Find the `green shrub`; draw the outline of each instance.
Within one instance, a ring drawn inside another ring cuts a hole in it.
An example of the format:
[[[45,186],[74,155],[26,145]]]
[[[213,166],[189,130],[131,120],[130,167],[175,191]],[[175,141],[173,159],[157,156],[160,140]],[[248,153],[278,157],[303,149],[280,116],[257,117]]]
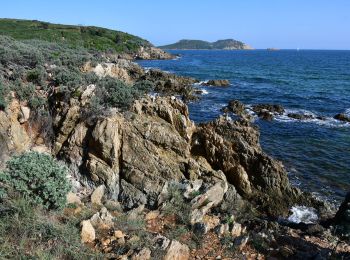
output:
[[[64,206],[66,201],[66,195],[70,189],[70,185],[66,175],[67,169],[59,165],[50,155],[33,152],[28,152],[21,155],[12,157],[7,163],[5,172],[0,177],[0,182],[4,183],[12,190],[17,192],[27,200],[32,203],[42,205],[46,208],[50,209],[53,208],[60,208]]]
[[[46,78],[46,73],[45,69],[41,66],[39,66],[34,69],[27,71],[26,77],[27,81],[31,82],[38,85],[44,85],[44,81]]]
[[[6,86],[0,81],[0,110],[5,110],[7,105],[7,97],[9,93],[9,88]]]
[[[71,90],[73,91],[78,87],[83,84],[83,80],[80,71],[76,69],[70,69],[63,67],[59,67],[55,69],[53,73],[54,75],[53,80],[54,78],[54,82],[57,86],[61,85],[62,86],[66,86]]]
[[[21,101],[28,101],[32,99],[34,97],[36,89],[34,85],[32,83],[26,84],[24,84],[20,81],[18,80],[13,84],[12,89],[16,94],[17,98]]]

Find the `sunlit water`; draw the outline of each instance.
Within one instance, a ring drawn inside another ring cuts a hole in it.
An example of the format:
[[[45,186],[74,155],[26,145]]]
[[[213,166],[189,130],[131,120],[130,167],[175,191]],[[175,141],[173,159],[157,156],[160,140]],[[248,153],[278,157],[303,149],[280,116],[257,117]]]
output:
[[[162,61],[140,61],[139,64],[145,67],[158,68],[181,75],[194,77],[200,80],[217,79],[229,79],[232,85],[228,88],[200,87],[205,91],[200,101],[189,104],[191,119],[197,122],[201,122],[214,119],[221,114],[220,108],[227,104],[229,100],[237,99],[248,105],[263,103],[274,103],[283,105],[290,112],[304,112],[326,117],[326,120],[313,120],[303,121],[293,120],[284,115],[271,122],[256,119],[255,123],[260,127],[262,148],[269,154],[283,162],[294,185],[334,202],[339,203],[350,188],[350,123],[342,123],[332,118],[335,114],[343,112],[350,113],[350,51],[269,51],[257,50],[255,51],[172,51],[182,55],[181,59]]]

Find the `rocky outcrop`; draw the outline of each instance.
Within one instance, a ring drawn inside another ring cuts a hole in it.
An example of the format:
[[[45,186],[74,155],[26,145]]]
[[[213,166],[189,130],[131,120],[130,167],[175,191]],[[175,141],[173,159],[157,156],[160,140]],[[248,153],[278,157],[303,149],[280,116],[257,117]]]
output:
[[[33,142],[32,138],[30,131],[30,127],[27,122],[29,118],[30,112],[27,107],[21,106],[19,102],[14,99],[5,111],[0,110],[0,168],[3,161],[4,163],[8,157],[10,153],[15,154],[21,153],[27,151],[31,146]]]
[[[207,159],[214,169],[223,171],[229,183],[233,184],[234,186],[242,196],[256,200],[261,204],[269,208],[270,213],[274,213],[286,211],[289,205],[298,199],[299,193],[296,189],[291,187],[286,172],[281,163],[264,154],[259,144],[259,131],[248,122],[244,120],[236,121],[229,121],[223,118],[219,118],[218,120],[205,124],[200,125],[194,134],[192,140],[193,146],[191,151],[195,154],[200,155]],[[271,202],[272,197],[275,202]]]
[[[158,92],[172,94],[176,93],[185,96],[189,96],[193,95],[193,89],[192,85],[199,81],[195,79],[188,77],[177,76],[173,74],[169,73],[156,69],[151,69],[144,74],[141,78],[141,80],[147,80],[153,82],[155,86],[155,91]]]

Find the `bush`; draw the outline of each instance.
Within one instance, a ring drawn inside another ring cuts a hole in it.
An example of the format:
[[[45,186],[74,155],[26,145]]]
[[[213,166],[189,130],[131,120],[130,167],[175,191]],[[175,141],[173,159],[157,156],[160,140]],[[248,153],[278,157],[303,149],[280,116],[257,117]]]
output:
[[[31,82],[38,85],[44,85],[44,81],[46,78],[46,73],[45,69],[41,66],[39,66],[34,69],[27,71],[27,76],[26,74],[27,81]]]
[[[9,93],[9,88],[6,86],[0,81],[0,110],[5,110],[7,105],[7,97]]]
[[[32,99],[34,97],[36,89],[34,85],[32,83],[28,84],[24,84],[20,81],[18,80],[13,84],[12,89],[16,94],[17,98],[21,101],[28,101]]]
[[[64,207],[66,200],[66,195],[70,189],[70,185],[68,180],[66,177],[67,168],[61,166],[49,155],[33,152],[28,152],[21,155],[12,157],[7,163],[5,172],[0,177],[0,182],[3,182],[9,189],[17,192],[27,200],[32,203],[42,205],[48,209]]]

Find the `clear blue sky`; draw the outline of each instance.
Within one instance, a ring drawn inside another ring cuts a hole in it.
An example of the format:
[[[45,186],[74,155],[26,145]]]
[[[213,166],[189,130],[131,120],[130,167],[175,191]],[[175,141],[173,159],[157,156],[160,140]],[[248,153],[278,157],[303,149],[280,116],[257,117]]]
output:
[[[350,49],[350,0],[210,0],[98,0],[3,0],[0,7],[0,17],[11,18],[34,19],[57,23],[72,24],[95,25],[125,31],[147,39],[156,45],[172,43],[181,39],[199,39],[213,41],[219,39],[232,38],[244,41],[256,48],[276,47],[281,48],[330,49]]]

